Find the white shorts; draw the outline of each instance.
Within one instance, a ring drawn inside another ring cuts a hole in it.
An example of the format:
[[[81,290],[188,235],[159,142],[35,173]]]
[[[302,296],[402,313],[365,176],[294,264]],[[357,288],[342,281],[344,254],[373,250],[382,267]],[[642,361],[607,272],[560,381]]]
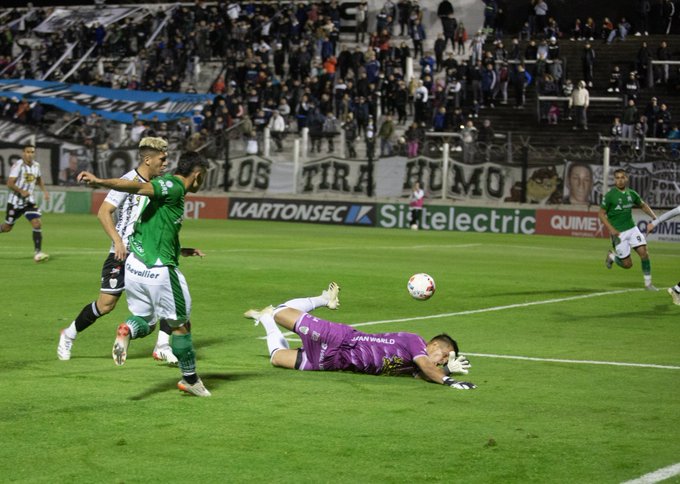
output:
[[[162,266],[149,268],[134,255],[130,253],[125,263],[125,288],[129,311],[134,315],[141,316],[154,321],[165,318],[171,327],[178,327],[189,321],[191,309],[191,299],[185,277],[176,267]]]
[[[613,245],[617,255],[621,260],[629,256],[630,256],[631,248],[635,248],[647,244],[644,236],[636,226],[632,228],[620,233],[621,234],[617,237],[612,236]]]

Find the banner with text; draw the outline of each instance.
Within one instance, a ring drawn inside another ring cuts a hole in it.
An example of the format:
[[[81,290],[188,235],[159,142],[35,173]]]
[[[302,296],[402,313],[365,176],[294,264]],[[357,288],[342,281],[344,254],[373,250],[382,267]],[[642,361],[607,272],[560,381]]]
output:
[[[361,203],[330,201],[239,198],[230,197],[229,202],[229,219],[247,220],[262,220],[347,225],[374,226],[376,222],[376,205],[371,203]]]
[[[192,194],[188,194],[185,198],[185,202],[184,219],[227,219],[228,197],[212,197],[196,196]],[[108,192],[104,191],[94,191],[92,194],[92,201],[90,210],[93,215],[97,213]]]
[[[50,105],[67,112],[78,112],[85,117],[94,112],[108,119],[124,123],[133,123],[135,114],[139,119],[150,120],[156,117],[160,121],[172,121],[192,114],[194,108],[211,100],[214,95],[206,94],[190,94],[124,90],[37,80],[0,80],[0,96],[24,99]]]
[[[48,189],[50,197],[49,200],[45,200],[41,191],[37,189],[35,193],[36,202],[43,213],[89,213],[91,205],[91,193],[86,191],[60,191],[62,190],[53,191]],[[5,189],[0,189],[0,210],[4,211],[6,207],[9,191]]]

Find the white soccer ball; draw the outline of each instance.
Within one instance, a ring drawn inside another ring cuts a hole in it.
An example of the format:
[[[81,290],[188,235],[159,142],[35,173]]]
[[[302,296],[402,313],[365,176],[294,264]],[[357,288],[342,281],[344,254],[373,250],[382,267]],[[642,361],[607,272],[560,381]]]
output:
[[[429,275],[425,273],[417,273],[410,277],[407,286],[408,291],[413,298],[419,300],[427,300],[433,295],[436,289],[434,279]]]

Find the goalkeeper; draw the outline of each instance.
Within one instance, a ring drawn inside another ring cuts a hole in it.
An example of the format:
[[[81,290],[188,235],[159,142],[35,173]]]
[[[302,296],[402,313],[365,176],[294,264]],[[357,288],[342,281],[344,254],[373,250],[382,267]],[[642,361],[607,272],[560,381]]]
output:
[[[655,227],[661,223],[665,221],[673,218],[680,215],[680,206],[677,207],[664,213],[655,220],[648,222],[646,230],[647,234],[651,234]],[[676,305],[680,305],[680,282],[674,286],[669,288],[668,287],[667,291],[672,298],[673,303]]]
[[[437,335],[428,342],[416,334],[406,332],[371,334],[361,332],[347,325],[321,320],[308,313],[321,306],[337,310],[339,286],[333,282],[318,296],[290,300],[275,308],[271,306],[261,310],[250,309],[244,316],[255,320],[255,325],[260,324],[266,329],[266,339],[272,365],[279,367],[307,371],[343,371],[379,375],[412,375],[434,383],[446,385],[452,388],[464,390],[476,388],[475,384],[454,380],[450,374],[467,374],[471,365],[464,355],[460,355],[456,341],[446,334]],[[277,324],[297,334],[302,340],[302,348],[290,349],[288,343]]]

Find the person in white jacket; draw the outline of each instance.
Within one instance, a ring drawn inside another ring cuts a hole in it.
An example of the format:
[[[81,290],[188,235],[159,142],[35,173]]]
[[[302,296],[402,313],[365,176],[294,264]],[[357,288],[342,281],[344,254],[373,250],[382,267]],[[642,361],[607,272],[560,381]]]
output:
[[[282,151],[282,140],[286,126],[285,121],[283,117],[278,110],[274,110],[272,115],[268,123],[268,127],[270,131],[271,137],[274,141],[277,147],[276,149],[278,152]]]
[[[588,130],[587,123],[587,111],[589,104],[589,93],[586,87],[585,81],[579,81],[577,88],[573,90],[569,100],[569,108],[572,109],[575,114],[574,120],[575,122],[573,129],[576,130],[581,126],[584,130]]]

